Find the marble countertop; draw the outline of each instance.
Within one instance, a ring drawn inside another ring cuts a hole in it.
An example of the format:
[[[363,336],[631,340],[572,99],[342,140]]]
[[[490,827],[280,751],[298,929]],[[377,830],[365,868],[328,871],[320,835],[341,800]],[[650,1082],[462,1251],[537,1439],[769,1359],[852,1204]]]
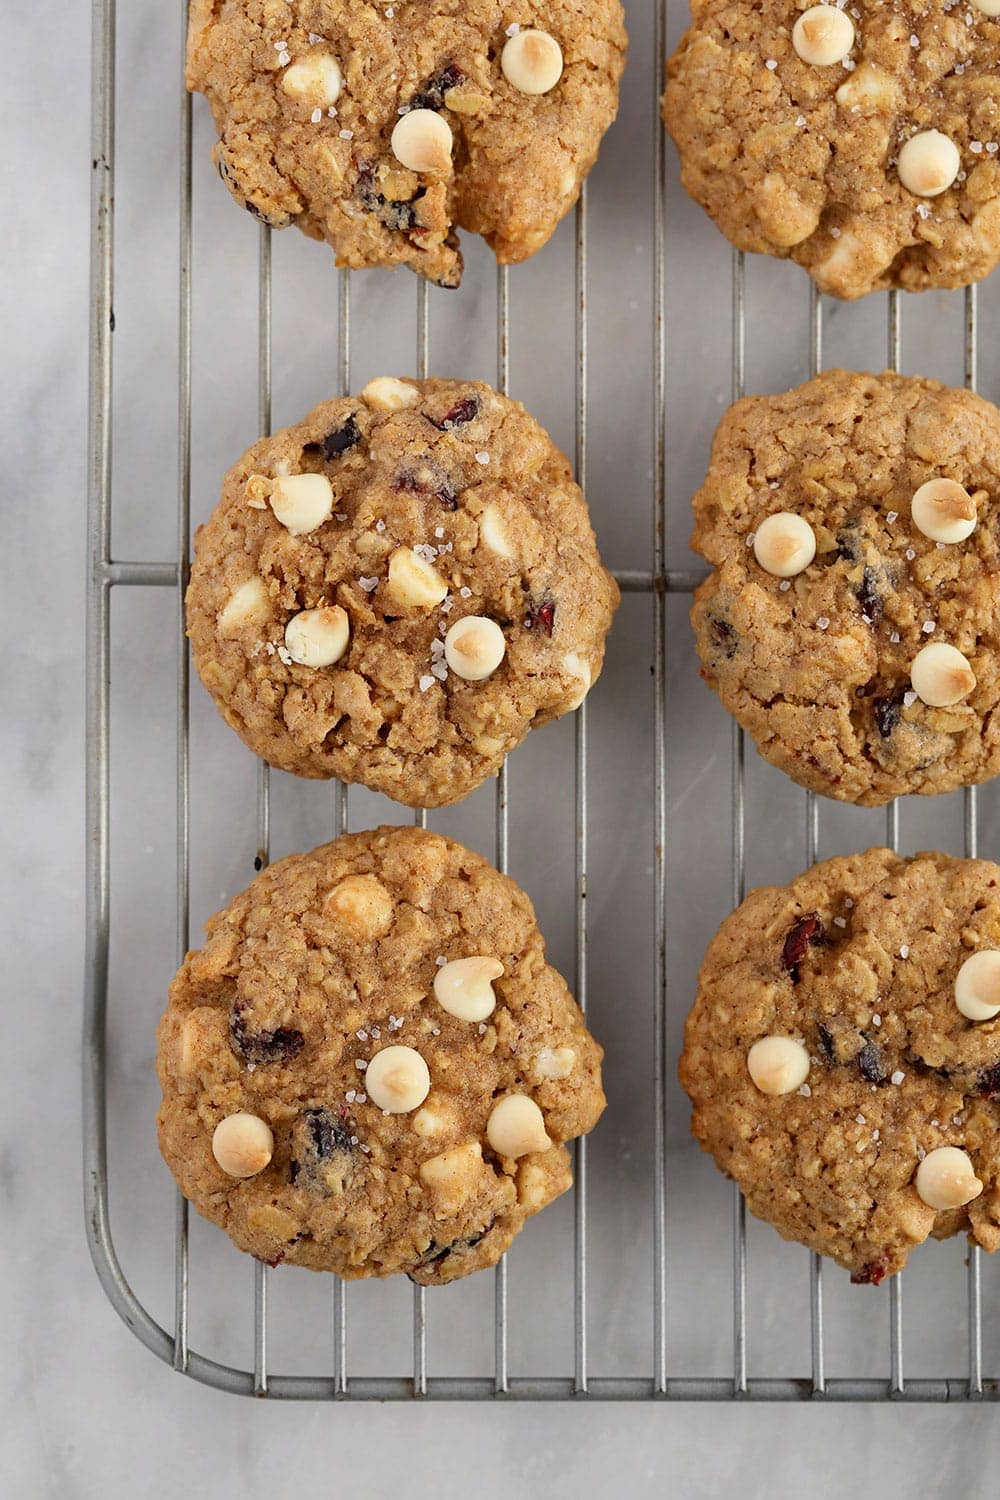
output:
[[[2,522],[7,563],[6,756],[7,1062],[0,1165],[5,1221],[2,1489],[14,1498],[232,1495],[372,1493],[568,1496],[618,1486],[634,1495],[843,1495],[877,1486],[881,1495],[994,1493],[1000,1446],[997,1412],[956,1407],[371,1405],[270,1404],[224,1396],[176,1375],[142,1347],[111,1311],[89,1263],[81,1209],[79,1096],[83,899],[83,775],[89,77],[88,8],[39,0],[45,55],[9,70],[4,99],[8,269],[2,285],[8,461]],[[591,1368],[627,1374],[648,1366],[651,1334],[649,967],[650,825],[652,791],[649,602],[632,596],[620,612],[605,677],[590,707],[591,1018],[608,1048],[609,1111],[590,1152]],[[128,1275],[161,1322],[171,1319],[173,1197],[153,1139],[152,1031],[175,958],[173,829],[175,602],[169,589],[115,597],[112,728],[113,865],[109,1064],[113,1231]],[[134,0],[119,7],[118,253],[116,266],[115,555],[169,558],[175,544],[178,7]],[[651,0],[630,0],[633,51],[621,115],[590,183],[588,493],[605,557],[616,568],[648,568],[652,494],[652,227],[648,189],[654,133]],[[214,179],[207,108],[195,101],[193,518],[207,514],[224,467],[256,434],[256,234]],[[696,681],[681,599],[669,602],[672,1057],[698,955],[727,905],[729,733],[722,711]],[[729,391],[729,249],[678,189],[672,164],[668,208],[668,554],[686,567],[687,502]],[[684,1105],[671,1081],[668,1126],[671,1368],[725,1374],[731,1360],[728,1191],[687,1140]],[[512,762],[511,867],[533,894],[557,961],[572,970],[572,725],[536,734]],[[192,684],[193,929],[246,880],[253,849],[253,767]],[[511,389],[574,451],[573,223],[512,279]],[[322,249],[290,233],[274,240],[274,423],[290,419],[333,389],[337,359],[336,274]],[[563,1203],[529,1228],[511,1259],[512,1369],[572,1370],[572,1206]],[[807,1258],[756,1225],[750,1235],[752,1373],[808,1373]],[[747,386],[778,390],[808,373],[808,282],[795,268],[756,261],[747,267]],[[928,1248],[906,1277],[906,1360],[912,1374],[964,1373],[962,1246]],[[482,246],[469,245],[467,280],[458,294],[431,293],[431,370],[494,377],[494,270]],[[192,1321],[199,1348],[246,1362],[250,1272],[207,1227],[193,1227]],[[377,273],[353,278],[353,382],[414,365],[414,282]],[[787,878],[804,862],[801,798],[752,757],[748,787],[749,878]],[[837,1272],[826,1281],[830,1373],[886,1371],[886,1297],[860,1300]],[[447,1303],[428,1298],[431,1371],[489,1369],[492,1286],[486,1277]],[[351,1356],[355,1370],[407,1371],[409,1287],[351,1289]],[[319,1280],[300,1273],[272,1290],[272,1356],[278,1368],[325,1368],[329,1337]],[[962,296],[934,294],[905,302],[903,367],[962,382]],[[885,360],[885,299],[826,308],[826,361],[879,367]],[[274,854],[319,841],[333,830],[330,790],[274,779]],[[904,847],[962,847],[960,798],[903,809]],[[878,815],[823,808],[823,853],[881,839]],[[981,389],[1000,391],[999,284],[982,289]],[[432,821],[492,853],[492,802],[486,793]],[[1000,1367],[999,1266],[983,1271],[989,1367]],[[982,852],[1000,849],[1000,796],[982,796]],[[395,811],[363,793],[351,795],[354,826]],[[670,4],[672,39],[687,7]]]

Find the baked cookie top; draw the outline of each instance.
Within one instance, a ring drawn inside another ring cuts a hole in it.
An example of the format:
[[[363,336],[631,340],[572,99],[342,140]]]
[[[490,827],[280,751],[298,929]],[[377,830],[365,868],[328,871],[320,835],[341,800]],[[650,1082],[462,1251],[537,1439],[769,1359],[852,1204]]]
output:
[[[570,1158],[563,1142],[592,1128],[605,1106],[600,1080],[601,1053],[560,975],[549,966],[528,896],[479,856],[439,835],[415,828],[384,828],[354,835],[274,864],[208,923],[206,947],[189,955],[173,983],[159,1030],[158,1066],[163,1095],[158,1121],[161,1149],[183,1193],[242,1249],[272,1264],[284,1261],[353,1278],[407,1272],[420,1284],[440,1284],[496,1262],[529,1216],[571,1185]]]
[[[767,758],[807,788],[856,804],[877,805],[905,792],[936,793],[987,780],[1000,770],[1000,576],[1000,412],[976,395],[923,379],[831,371],[786,394],[741,400],[726,414],[715,436],[708,475],[694,499],[694,546],[715,569],[695,593],[692,617],[703,674]]]
[[[850,299],[879,288],[956,287],[980,280],[1000,259],[1000,20],[994,0],[882,0],[876,4],[809,6],[805,0],[692,0],[692,24],[668,65],[663,117],[679,148],[683,183],[735,246],[794,259],[808,270],[822,291]]]
[[[436,806],[460,799],[494,772],[530,729],[578,706],[598,674],[618,591],[598,555],[584,500],[565,458],[524,408],[482,384],[442,380],[402,381],[386,377],[372,381],[359,396],[318,405],[303,422],[256,443],[225,477],[221,502],[197,535],[186,613],[197,671],[226,719],[254,751],[276,766],[301,775],[359,781],[408,805]]]
[[[406,265],[444,286],[458,286],[462,269],[456,227],[483,235],[502,263],[522,261],[543,245],[574,202],[615,114],[626,43],[620,0],[402,0],[393,6],[350,0],[191,0],[187,55],[187,86],[207,96],[221,137],[212,155],[234,198],[258,218],[277,228],[295,222],[309,235],[329,241],[341,266]]]
[[[876,1283],[901,1268],[914,1244],[963,1232],[989,1252],[1000,1247],[1000,866],[932,853],[905,860],[885,849],[819,863],[786,887],[756,889],[722,925],[704,959],[695,1003],[687,1022],[679,1076],[693,1103],[693,1134],[744,1192],[749,1208],[782,1234],[838,1261],[856,1281]]]

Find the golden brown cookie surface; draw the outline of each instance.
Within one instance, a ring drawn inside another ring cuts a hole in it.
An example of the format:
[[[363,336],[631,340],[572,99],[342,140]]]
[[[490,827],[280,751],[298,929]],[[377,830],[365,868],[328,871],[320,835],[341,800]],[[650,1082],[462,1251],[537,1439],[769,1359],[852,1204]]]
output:
[[[568,462],[520,405],[475,382],[379,380],[355,398],[326,402],[300,423],[256,444],[226,476],[221,503],[198,533],[186,611],[196,667],[224,716],[254,751],[277,767],[303,775],[358,781],[412,806],[455,802],[493,773],[528,730],[577,706],[598,674],[618,591],[599,559],[582,493],[572,480]]]
[[[693,1134],[743,1190],[751,1211],[791,1238],[837,1260],[858,1281],[876,1283],[902,1267],[913,1245],[963,1232],[988,1251],[1000,1248],[1000,870],[989,862],[923,854],[909,860],[877,848],[866,853],[822,862],[784,888],[756,889],[722,925],[703,962],[696,1001],[687,1022],[680,1077],[693,1103]],[[968,1018],[970,984],[988,1020]]]
[[[1000,413],[981,397],[925,380],[831,371],[786,394],[742,400],[726,414],[716,434],[707,478],[694,500],[694,546],[714,567],[696,593],[692,613],[703,675],[768,759],[806,787],[852,803],[875,806],[903,793],[937,793],[986,780],[1000,772],[1000,541],[997,506],[1000,495]]]
[[[692,0],[692,24],[669,63],[663,117],[680,150],[683,183],[731,241],[742,249],[790,257],[806,268],[823,291],[851,299],[875,289],[965,286],[989,274],[1000,256],[1000,23],[973,0],[897,0],[860,6],[809,6],[805,0]]]
[[[355,267],[404,264],[445,286],[457,286],[463,269],[455,228],[466,228],[485,237],[501,262],[519,262],[541,247],[573,203],[615,113],[626,42],[620,0],[537,0],[403,0],[393,6],[359,0],[191,0],[187,61],[187,87],[207,94],[221,138],[213,156],[234,197],[257,217],[279,228],[292,222],[334,246],[340,264]]]
[[[190,954],[174,981],[159,1033],[160,1147],[183,1192],[242,1249],[270,1263],[284,1261],[353,1278],[405,1271],[422,1284],[440,1284],[496,1262],[527,1218],[571,1184],[567,1140],[592,1128],[605,1105],[599,1077],[601,1055],[560,975],[549,966],[528,897],[479,856],[436,834],[413,828],[385,828],[351,836],[272,865],[208,924],[206,946]]]

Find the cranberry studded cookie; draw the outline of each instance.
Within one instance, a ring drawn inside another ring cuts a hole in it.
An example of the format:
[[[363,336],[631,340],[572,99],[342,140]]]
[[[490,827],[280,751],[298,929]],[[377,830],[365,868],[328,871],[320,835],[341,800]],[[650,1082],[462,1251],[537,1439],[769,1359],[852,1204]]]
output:
[[[989,1252],[1000,1246],[1000,866],[932,853],[906,860],[883,848],[818,864],[784,888],[757,889],[723,924],[704,959],[695,1003],[687,1022],[679,1076],[694,1105],[692,1132],[722,1170],[737,1181],[752,1212],[789,1238],[835,1259],[857,1282],[876,1283],[901,1269],[913,1245],[963,1232]]]
[[[983,781],[1000,773],[1000,411],[976,395],[921,379],[831,371],[786,394],[741,400],[725,416],[716,434],[707,478],[694,500],[695,526],[692,544],[714,567],[695,595],[692,616],[703,675],[767,759],[811,790],[861,805],[878,805],[904,793],[936,793]]]
[[[534,727],[577,707],[598,675],[619,590],[599,559],[583,496],[572,480],[569,464],[523,407],[481,384],[440,380],[406,381],[385,377],[372,380],[359,397],[322,403],[301,423],[257,443],[227,474],[220,505],[197,534],[186,616],[197,670],[224,717],[256,753],[278,768],[308,777],[360,782],[414,807],[456,802],[498,770],[506,754]]]
[[[567,1140],[593,1128],[605,1105],[600,1080],[601,1053],[560,975],[549,966],[528,896],[480,857],[439,835],[415,828],[385,828],[350,836],[269,867],[208,926],[206,947],[189,955],[175,979],[159,1030],[160,1144],[181,1191],[243,1250],[272,1264],[283,1261],[352,1278],[407,1272],[422,1285],[442,1284],[495,1263],[528,1218],[571,1185]]]
[[[311,237],[326,239],[344,267],[407,265],[443,286],[457,286],[463,269],[456,228],[483,235],[501,263],[520,262],[540,248],[575,202],[615,113],[626,44],[620,0],[402,0],[394,6],[359,0],[191,0],[187,60],[187,86],[208,96],[220,138],[212,155],[233,197],[259,219],[277,228],[295,222]]]
[[[850,299],[879,288],[956,287],[986,277],[1000,257],[1000,9],[995,0],[882,0],[878,3],[809,5],[806,0],[692,0],[692,25],[668,65],[663,117],[679,148],[683,184],[737,248],[792,258],[807,269],[822,291]]]

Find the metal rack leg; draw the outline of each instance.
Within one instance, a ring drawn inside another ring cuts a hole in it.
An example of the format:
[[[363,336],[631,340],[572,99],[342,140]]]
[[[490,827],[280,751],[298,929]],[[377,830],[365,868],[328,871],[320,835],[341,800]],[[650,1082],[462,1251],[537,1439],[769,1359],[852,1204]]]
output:
[[[890,1310],[890,1386],[892,1394],[901,1394],[904,1390],[903,1341],[903,1309],[902,1305],[903,1283],[902,1272],[892,1278],[889,1288]],[[901,355],[901,315],[900,292],[893,290],[888,293],[887,322],[888,360],[892,371],[899,371]],[[886,809],[886,832],[888,845],[894,852],[899,850],[899,807],[897,802],[891,802]]]
[[[175,602],[177,637],[176,721],[176,960],[180,966],[189,947],[190,851],[189,658],[185,628],[184,602],[189,570],[191,459],[191,326],[192,182],[192,103],[181,76],[178,277],[178,410],[177,596]],[[188,1360],[189,1229],[189,1205],[178,1189],[175,1214],[174,1369],[185,1371]],[[180,52],[182,71],[186,44],[187,5],[181,4]]]
[[[654,1136],[653,1355],[654,1387],[658,1393],[665,1392],[667,1377],[667,1247],[666,1243],[667,1045],[667,916],[666,847],[667,813],[666,764],[667,668],[666,649],[666,602],[664,590],[656,589],[653,600],[654,786],[653,866],[654,936]],[[666,224],[665,157],[663,132],[654,127],[654,293],[654,365],[653,378],[654,466],[653,577],[666,576],[666,390],[665,295]],[[655,6],[654,55],[659,59],[665,52],[666,21],[665,4]],[[654,110],[659,110],[659,72],[654,73]]]
[[[981,1251],[979,1245],[969,1245],[967,1280],[968,1356],[969,1395],[981,1396],[983,1391],[982,1345],[982,1297],[981,1282],[982,1264]],[[964,303],[965,321],[965,385],[974,392],[978,382],[978,286],[966,287]],[[965,788],[964,797],[964,851],[967,858],[978,858],[978,802],[977,787]]]
[[[823,1394],[825,1390],[825,1364],[823,1302],[823,1259],[817,1252],[810,1252],[810,1332],[812,1385],[815,1395]],[[821,372],[823,358],[823,309],[822,298],[814,282],[810,282],[810,374],[813,378]],[[807,791],[805,795],[805,838],[806,868],[811,867],[819,859],[819,802],[815,792]]]
[[[588,821],[587,776],[587,705],[584,699],[575,716],[575,871],[576,909],[575,994],[584,1016],[587,1012],[587,851]],[[576,480],[586,494],[587,476],[588,355],[587,346],[587,189],[584,183],[576,211],[575,291],[576,295]],[[574,1224],[574,1382],[577,1393],[587,1390],[587,1138],[581,1135],[575,1143]]]
[[[497,1394],[505,1394],[509,1386],[508,1353],[508,1297],[507,1258],[502,1256],[494,1269],[494,1389]],[[509,395],[510,373],[510,339],[509,334],[510,306],[509,269],[506,265],[497,265],[497,388],[503,396]],[[509,836],[508,813],[508,765],[505,760],[498,775],[495,798],[495,864],[500,873],[507,874]]]
[[[745,1394],[747,1387],[747,1276],[746,1205],[738,1186],[733,1186],[733,1332],[734,1354],[733,1389],[735,1395]],[[738,906],[745,896],[745,733],[734,720],[732,734],[732,883],[733,906]],[[732,398],[735,402],[743,396],[745,387],[745,263],[743,252],[734,250],[732,256]]]
[[[351,272],[347,269],[341,269],[338,274],[338,395],[345,397],[350,393],[351,371]],[[333,1292],[333,1355],[334,1387],[336,1395],[345,1395],[347,1391],[347,1317],[346,1282],[336,1277]],[[347,784],[340,782],[335,786],[335,826],[338,836],[347,833],[349,826],[349,805]]]

